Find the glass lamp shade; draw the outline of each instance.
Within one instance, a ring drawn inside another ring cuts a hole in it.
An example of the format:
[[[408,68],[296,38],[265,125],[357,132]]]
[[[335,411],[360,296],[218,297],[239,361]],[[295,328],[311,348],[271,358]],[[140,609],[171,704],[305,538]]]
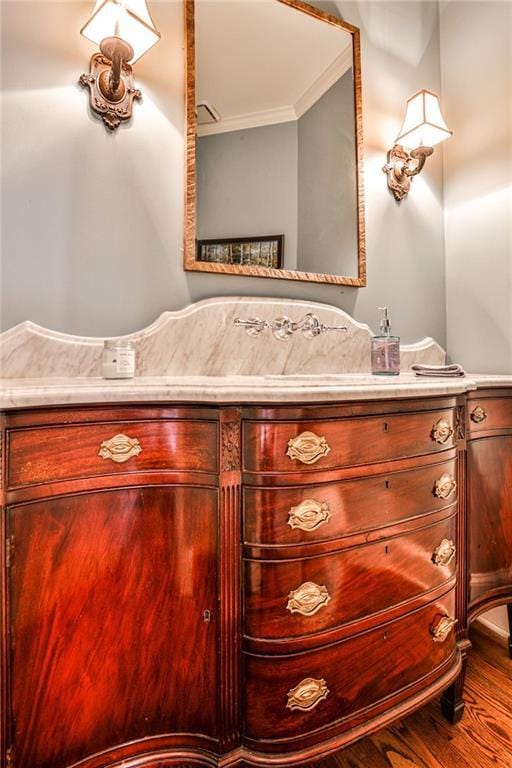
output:
[[[439,103],[439,99],[437,95],[427,90],[421,90],[409,99],[407,103],[405,118],[396,142],[412,149],[422,146],[427,147],[432,147],[451,136],[452,132],[448,128],[442,116]]]
[[[149,50],[161,37],[152,20],[145,0],[97,0],[92,16],[82,29],[81,34],[99,46],[103,39],[114,36],[120,38],[126,42],[133,48],[134,54],[131,60],[132,64]]]

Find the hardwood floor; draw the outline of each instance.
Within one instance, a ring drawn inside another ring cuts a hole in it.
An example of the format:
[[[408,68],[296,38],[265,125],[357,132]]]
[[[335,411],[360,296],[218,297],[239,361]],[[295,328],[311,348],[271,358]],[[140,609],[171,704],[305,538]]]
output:
[[[497,643],[474,627],[471,636],[473,647],[469,660],[465,692],[466,710],[460,723],[453,727],[442,717],[437,700],[404,720],[356,744],[352,747],[318,764],[317,768],[512,768],[512,663],[505,646]]]

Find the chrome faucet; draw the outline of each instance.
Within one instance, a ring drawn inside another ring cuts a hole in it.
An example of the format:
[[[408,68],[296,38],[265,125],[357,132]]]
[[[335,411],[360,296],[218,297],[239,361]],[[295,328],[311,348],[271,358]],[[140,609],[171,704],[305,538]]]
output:
[[[282,316],[269,321],[256,318],[250,318],[246,320],[237,318],[233,321],[236,326],[245,328],[249,336],[257,336],[265,330],[270,329],[277,340],[287,340],[294,332],[301,331],[305,338],[312,339],[319,335],[328,331],[334,331],[347,332],[347,326],[328,326],[320,322],[319,318],[314,313],[308,313],[298,322],[293,321],[286,316]]]

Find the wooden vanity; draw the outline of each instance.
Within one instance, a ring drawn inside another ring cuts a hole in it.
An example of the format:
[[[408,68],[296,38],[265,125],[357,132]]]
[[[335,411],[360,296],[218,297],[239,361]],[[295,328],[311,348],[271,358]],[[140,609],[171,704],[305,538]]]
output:
[[[79,768],[193,766],[306,766],[442,694],[444,712],[454,720],[462,713],[463,664],[468,647],[467,622],[490,606],[512,601],[512,390],[500,388],[454,396],[311,405],[223,406],[150,404],[13,409],[2,414],[2,474],[4,507],[2,765],[12,768]]]
[[[461,717],[469,622],[488,607],[512,602],[512,377],[421,380],[408,373],[382,379],[368,374],[372,331],[337,308],[305,302],[255,298],[215,298],[161,317],[155,324],[131,337],[138,353],[136,378],[112,383],[99,376],[103,340],[72,337],[25,323],[0,335],[0,402],[2,538],[2,683],[0,703],[0,765],[12,768],[304,768],[438,697],[452,722]],[[445,353],[431,338],[400,349],[404,371],[414,362],[443,362]],[[236,318],[267,320],[266,336],[248,335]],[[286,316],[296,324],[283,342],[270,321]],[[346,332],[302,333],[304,316],[323,329],[346,327]]]

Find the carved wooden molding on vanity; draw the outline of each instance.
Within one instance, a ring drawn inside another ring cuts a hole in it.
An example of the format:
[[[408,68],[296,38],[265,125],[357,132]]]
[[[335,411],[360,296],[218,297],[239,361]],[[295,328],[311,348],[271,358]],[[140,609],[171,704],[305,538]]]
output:
[[[227,472],[240,471],[240,421],[238,420],[223,422],[221,424],[222,445],[221,456],[221,466],[222,472]]]

